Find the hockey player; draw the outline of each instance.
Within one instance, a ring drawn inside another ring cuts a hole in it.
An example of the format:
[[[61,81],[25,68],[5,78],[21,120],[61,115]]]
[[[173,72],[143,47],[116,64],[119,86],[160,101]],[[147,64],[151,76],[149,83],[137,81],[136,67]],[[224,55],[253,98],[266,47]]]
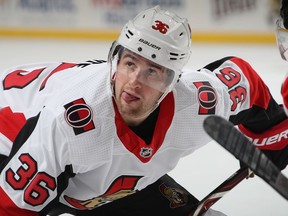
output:
[[[282,0],[281,5],[280,12],[280,16],[283,20],[283,24],[286,29],[288,29],[288,1],[286,0]]]
[[[282,0],[282,4],[280,10],[280,15],[281,19],[277,20],[277,28],[276,32],[277,38],[277,42],[281,56],[285,61],[287,61],[287,57],[288,41],[288,2],[287,0]],[[288,73],[282,85],[281,92],[281,93],[283,97],[283,105],[287,115],[288,115]]]
[[[246,129],[243,125],[239,125],[239,129],[257,145],[262,147],[266,143],[273,143],[272,139],[279,140],[288,136],[287,127],[288,123],[284,120],[283,125],[279,124],[273,127],[269,130],[271,133],[265,131],[265,133],[255,133]],[[277,20],[276,37],[279,50],[282,58],[287,62],[288,55],[287,51],[288,47],[288,30],[287,32],[288,24],[288,0],[281,0],[280,15],[281,18]],[[288,151],[282,148],[287,145],[286,142],[284,146],[274,146],[277,151],[272,153],[274,156],[270,155],[270,151],[264,148],[260,147],[268,156],[273,157],[278,157],[278,159],[282,163],[287,163],[288,159],[286,159],[286,152],[283,157],[283,152]],[[281,88],[281,92],[283,100],[283,108],[287,116],[288,114],[288,77],[287,74]],[[286,130],[283,130],[282,126],[286,127]],[[270,149],[272,148],[267,148]]]
[[[203,120],[210,115],[220,115],[237,125],[242,124],[248,133],[273,134],[277,126],[277,132],[287,131],[287,118],[280,106],[275,102],[263,81],[246,61],[236,57],[227,57],[214,62],[197,71],[184,69],[191,53],[191,33],[187,20],[157,6],[142,12],[124,26],[118,40],[113,43],[109,53],[108,62],[95,60],[82,63],[52,63],[24,65],[11,68],[1,73],[0,102],[0,152],[1,156],[0,193],[0,215],[17,216],[51,215],[51,209],[58,209],[78,215],[184,215],[188,215],[199,201],[166,174],[176,166],[180,158],[191,153],[212,140],[202,128]],[[284,169],[287,164],[287,135],[259,143],[260,148],[266,149],[267,153],[279,168]],[[219,212],[211,210],[204,215],[224,215]]]

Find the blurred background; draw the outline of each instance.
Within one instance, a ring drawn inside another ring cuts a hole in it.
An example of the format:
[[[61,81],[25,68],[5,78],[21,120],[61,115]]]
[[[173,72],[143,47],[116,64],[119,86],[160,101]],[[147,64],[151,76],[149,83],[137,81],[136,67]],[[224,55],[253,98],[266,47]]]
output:
[[[280,0],[80,0],[0,0],[0,72],[11,66],[35,62],[64,61],[78,62],[93,59],[102,59],[106,60],[111,43],[117,38],[123,25],[141,10],[157,5],[175,12],[183,17],[188,17],[192,30],[192,56],[187,66],[196,70],[215,60],[227,56],[235,55],[247,60],[263,79],[270,89],[277,102],[282,103],[280,92],[281,84],[288,70],[288,63],[281,59],[276,43],[275,32],[275,21],[279,15]],[[211,142],[191,155],[182,159],[177,166],[170,174],[200,200],[239,168],[239,162],[215,142]],[[270,187],[257,176],[251,179],[243,181],[213,206],[216,210],[220,210],[230,216],[288,216],[288,203]],[[288,178],[288,167],[283,172]]]
[[[274,26],[274,18],[278,16],[279,12],[279,4],[280,0],[83,0],[79,1],[75,0],[0,0],[0,36],[17,37],[68,38],[98,40],[114,40],[117,36],[121,28],[128,20],[136,15],[139,11],[156,5],[160,5],[165,8],[173,11],[188,19],[193,30],[193,41],[198,42],[274,42],[274,36],[273,32]]]

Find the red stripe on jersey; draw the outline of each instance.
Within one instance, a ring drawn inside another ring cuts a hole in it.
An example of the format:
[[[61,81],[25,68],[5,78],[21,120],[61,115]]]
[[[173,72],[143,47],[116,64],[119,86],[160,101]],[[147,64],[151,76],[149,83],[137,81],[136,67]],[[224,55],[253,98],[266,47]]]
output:
[[[0,186],[0,195],[1,199],[0,204],[0,215],[3,216],[36,216],[40,215],[38,213],[23,209],[20,208],[14,204],[14,203],[4,191]]]
[[[77,64],[73,63],[63,63],[60,65],[51,72],[45,79],[42,83],[40,89],[41,90],[45,87],[47,80],[54,74],[60,71],[64,70],[68,68],[74,67]]]
[[[262,108],[267,109],[269,104],[270,98],[271,97],[268,88],[260,77],[251,66],[250,64],[242,59],[238,58],[231,58],[230,60],[236,64],[240,68],[247,79],[248,79],[250,88],[250,106],[251,108],[254,104]]]
[[[160,109],[158,118],[155,127],[154,131],[156,131],[153,135],[151,143],[147,145],[144,140],[139,137],[131,130],[129,128],[121,116],[114,101],[113,101],[115,112],[115,122],[117,130],[117,134],[123,145],[139,159],[144,163],[149,162],[152,157],[157,151],[161,146],[163,142],[168,129],[170,127],[174,114],[174,105],[175,105],[173,93],[169,93],[160,104]]]
[[[283,102],[286,110],[288,114],[288,75],[282,85],[281,89],[281,93],[283,98]]]
[[[113,181],[109,188],[102,196],[107,196],[112,195],[122,190],[126,190],[127,195],[128,195],[130,190],[130,192],[134,191],[137,183],[142,177],[143,176],[125,176],[125,175],[117,178],[117,179]]]
[[[0,110],[0,133],[1,133],[5,136],[11,141],[13,142],[15,139],[17,135],[26,122],[26,120],[25,116],[21,113],[13,113],[10,107],[5,107],[1,109]]]

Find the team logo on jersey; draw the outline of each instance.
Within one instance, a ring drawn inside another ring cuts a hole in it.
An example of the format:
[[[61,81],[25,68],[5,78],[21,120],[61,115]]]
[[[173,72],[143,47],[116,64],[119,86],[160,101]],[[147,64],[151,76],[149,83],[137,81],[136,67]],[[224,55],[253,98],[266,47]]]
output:
[[[148,158],[152,156],[152,153],[153,149],[151,148],[142,147],[140,151],[140,156],[144,158]]]
[[[74,131],[75,135],[78,135],[91,130],[95,128],[95,126],[93,120],[93,112],[91,107],[86,104],[83,98],[79,98],[81,99],[76,100],[65,105],[64,106],[66,110],[65,113],[65,119],[68,125],[72,127]]]
[[[199,109],[198,113],[201,115],[211,114],[215,114],[215,109],[217,102],[217,95],[215,90],[211,85],[209,82],[205,81],[203,82],[194,82],[194,85],[197,87],[198,91],[198,95]]]
[[[159,187],[160,192],[170,201],[170,207],[173,208],[177,208],[177,207],[186,205],[188,201],[188,198],[186,194],[182,191],[176,188],[173,188],[166,186],[164,183],[159,186]]]
[[[135,193],[135,187],[137,183],[143,176],[121,176],[115,180],[109,187],[107,191],[103,194],[97,197],[92,198],[87,200],[80,200],[69,197],[65,195],[64,194],[64,198],[69,204],[78,209],[85,210],[89,210],[93,209],[102,205],[113,201],[127,196]]]

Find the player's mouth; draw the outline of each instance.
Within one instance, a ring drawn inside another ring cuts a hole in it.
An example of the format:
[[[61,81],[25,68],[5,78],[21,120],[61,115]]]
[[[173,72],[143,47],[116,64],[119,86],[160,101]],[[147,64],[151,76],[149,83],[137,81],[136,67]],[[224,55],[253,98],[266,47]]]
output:
[[[129,103],[134,102],[139,100],[140,98],[135,95],[135,94],[127,92],[128,91],[123,91],[122,94],[122,99],[127,103]]]

